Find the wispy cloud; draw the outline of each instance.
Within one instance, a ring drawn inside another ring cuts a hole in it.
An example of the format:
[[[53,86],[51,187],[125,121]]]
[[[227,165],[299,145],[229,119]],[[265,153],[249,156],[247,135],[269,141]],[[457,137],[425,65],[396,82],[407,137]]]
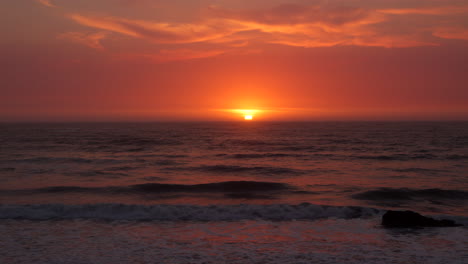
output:
[[[223,20],[210,20],[203,23],[190,23],[186,24],[178,23],[163,23],[140,20],[127,19],[118,17],[106,16],[101,17],[95,16],[87,16],[75,14],[68,16],[77,23],[90,27],[115,32],[133,37],[147,39],[157,43],[167,43],[174,44],[202,42],[224,37],[247,28],[243,27],[238,24]]]
[[[434,30],[433,35],[440,38],[451,39],[468,40],[468,28],[456,27],[439,27]]]
[[[158,63],[174,61],[179,61],[195,59],[207,58],[216,56],[221,55],[227,52],[226,50],[205,50],[183,49],[175,49],[171,50],[163,49],[157,53],[141,54],[130,54],[118,55],[116,58],[126,60],[143,59]]]
[[[131,19],[109,16],[90,16],[78,14],[73,14],[69,16],[75,22],[88,27],[115,32],[137,38],[146,39],[156,43],[175,44],[203,42],[220,43],[227,43],[231,42],[231,46],[245,46],[253,35],[245,36],[243,32],[254,32],[266,34],[260,37],[262,42],[305,47],[327,47],[339,45],[350,45],[396,47],[406,47],[426,45],[432,45],[432,43],[417,39],[411,40],[409,36],[381,35],[377,29],[371,26],[387,21],[388,17],[380,12],[360,8],[283,5],[271,9],[259,10],[228,10],[212,7],[207,12],[205,19],[199,22],[189,23],[165,23]],[[235,42],[230,41],[235,38]]]
[[[64,39],[84,45],[95,49],[101,50],[105,49],[104,48],[101,43],[101,40],[105,38],[108,34],[109,33],[103,32],[92,33],[74,32],[68,32],[62,34],[57,37],[60,39]]]
[[[251,10],[228,10],[213,6],[208,9],[208,14],[215,17],[237,21],[241,21],[245,23],[249,22],[259,24],[274,26],[282,25],[286,26],[318,24],[330,27],[348,25],[366,24],[380,22],[385,18],[380,14],[376,13],[371,10],[359,7],[327,6],[329,5],[312,5],[312,6],[292,4],[284,4],[272,8]]]
[[[181,60],[196,59],[212,57],[220,55],[225,53],[227,51],[221,50],[210,50],[202,51],[187,49],[179,49],[175,50],[161,50],[159,54],[153,57],[155,60],[163,62],[166,61],[174,61]]]
[[[437,45],[420,37],[416,33],[408,34],[390,34],[379,30],[378,24],[390,22],[387,15],[372,9],[332,6],[304,6],[288,4],[265,10],[246,10],[234,11],[210,8],[215,17],[229,20],[252,30],[267,33],[261,38],[265,42],[301,47],[329,47],[341,45],[371,46],[382,47],[407,47]]]
[[[442,19],[449,15],[458,15],[468,13],[468,5],[459,5],[425,6],[410,8],[371,8],[364,5],[356,7],[333,4],[327,4],[328,0],[319,4],[311,5],[285,4],[270,8],[248,9],[229,9],[213,6],[207,7],[198,19],[182,23],[157,20],[137,19],[93,13],[76,12],[67,15],[68,18],[83,26],[102,31],[118,33],[133,38],[142,39],[153,43],[174,45],[204,43],[217,46],[222,50],[229,48],[243,49],[258,43],[270,43],[300,47],[327,47],[348,45],[396,48],[437,45],[437,38],[449,38],[466,39],[466,29],[450,19]],[[103,37],[102,32],[96,35],[72,33],[62,37],[102,50],[101,41]],[[410,19],[420,22],[409,25],[402,21],[409,16],[415,16]],[[187,51],[180,53],[182,58],[197,57]],[[164,51],[156,57],[164,60]],[[432,16],[424,21],[420,15]],[[444,28],[440,28],[440,23],[444,23]]]
[[[57,6],[53,4],[51,0],[34,0],[37,2],[45,6],[50,7],[55,7]]]
[[[422,15],[444,15],[459,14],[468,13],[468,5],[465,5],[461,6],[450,6],[428,7],[414,8],[384,9],[378,10],[379,12],[387,14],[400,15],[409,15],[413,14]]]

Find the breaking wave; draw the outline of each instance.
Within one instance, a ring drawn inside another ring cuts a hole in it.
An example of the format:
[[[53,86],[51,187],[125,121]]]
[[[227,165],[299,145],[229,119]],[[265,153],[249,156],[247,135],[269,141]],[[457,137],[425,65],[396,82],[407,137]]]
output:
[[[267,220],[278,221],[301,220],[313,220],[327,218],[335,218],[346,219],[371,217],[379,214],[383,211],[371,208],[350,206],[324,206],[305,203],[297,205],[276,204],[270,205],[255,205],[251,204],[199,206],[191,205],[142,205],[108,204],[69,205],[59,204],[25,205],[0,205],[0,219],[54,220],[77,219],[118,220],[157,221],[227,221],[250,220]]]

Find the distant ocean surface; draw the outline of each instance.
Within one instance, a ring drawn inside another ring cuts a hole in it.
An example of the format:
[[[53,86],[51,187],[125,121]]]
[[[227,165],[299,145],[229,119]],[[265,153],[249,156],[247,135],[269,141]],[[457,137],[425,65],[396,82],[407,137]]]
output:
[[[468,263],[468,227],[387,230],[380,226],[380,217],[387,209],[412,210],[438,218],[449,218],[468,226],[468,122],[340,122],[268,123],[253,122],[172,123],[108,123],[0,124],[0,263]]]

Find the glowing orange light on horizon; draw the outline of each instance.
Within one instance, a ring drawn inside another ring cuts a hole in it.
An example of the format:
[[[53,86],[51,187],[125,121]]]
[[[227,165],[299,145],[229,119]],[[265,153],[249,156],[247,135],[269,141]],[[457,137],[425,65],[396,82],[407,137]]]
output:
[[[249,120],[247,121],[253,120],[254,116],[259,113],[263,112],[263,110],[255,109],[229,109],[227,111],[239,114],[245,119],[243,120]]]
[[[229,113],[237,115],[236,119],[242,118],[243,120],[247,121],[256,120],[254,119],[265,120],[272,120],[270,119],[272,115],[276,114],[284,116],[284,114],[289,113],[290,113],[294,110],[291,109],[283,108],[252,108],[248,109],[218,109],[215,111],[220,111]]]

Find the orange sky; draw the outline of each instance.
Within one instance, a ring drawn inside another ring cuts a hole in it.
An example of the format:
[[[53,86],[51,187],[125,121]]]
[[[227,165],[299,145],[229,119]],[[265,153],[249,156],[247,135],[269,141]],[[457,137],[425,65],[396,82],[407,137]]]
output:
[[[304,0],[291,1],[263,0],[169,0],[16,0],[0,2],[0,72],[0,121],[95,121],[242,120],[243,115],[231,109],[260,109],[254,120],[359,120],[468,119],[468,3],[464,0]]]

